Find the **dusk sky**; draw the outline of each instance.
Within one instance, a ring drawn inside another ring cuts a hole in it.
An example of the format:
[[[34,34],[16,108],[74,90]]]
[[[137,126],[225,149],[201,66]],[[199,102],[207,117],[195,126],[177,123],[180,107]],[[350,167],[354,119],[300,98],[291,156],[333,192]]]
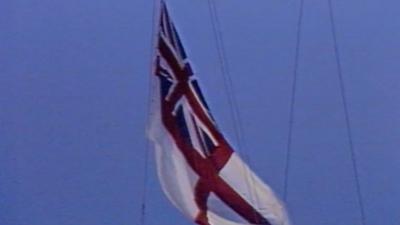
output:
[[[144,186],[144,166],[147,139],[145,135],[148,101],[153,20],[153,0],[66,0],[0,0],[0,225],[193,225],[172,206],[161,191],[155,169],[154,153],[150,148],[148,183]],[[360,184],[367,225],[398,225],[400,221],[400,75],[400,2],[393,0],[332,0],[339,50],[355,153],[358,164]],[[299,56],[296,99],[294,107],[293,139],[289,174],[287,207],[293,225],[361,225],[360,214],[335,54],[327,0],[305,0]],[[244,148],[241,153],[247,154],[250,167],[282,197],[296,41],[297,22],[300,0],[232,0],[228,1],[214,0],[216,4],[231,77],[243,126]],[[237,146],[232,118],[220,68],[207,0],[168,0],[167,4],[212,112],[220,128],[233,146]],[[146,188],[146,224],[140,223],[143,188]]]

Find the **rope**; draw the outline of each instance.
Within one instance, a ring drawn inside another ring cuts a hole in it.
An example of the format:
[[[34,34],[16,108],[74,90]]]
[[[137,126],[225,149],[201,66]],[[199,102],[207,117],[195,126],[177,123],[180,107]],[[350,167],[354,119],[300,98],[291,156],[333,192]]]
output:
[[[153,102],[152,93],[153,86],[154,66],[154,59],[156,52],[155,44],[156,38],[155,39],[156,31],[158,27],[158,22],[156,18],[157,14],[158,4],[159,0],[154,0],[153,3],[152,17],[152,21],[153,27],[151,33],[152,37],[150,49],[149,72],[150,70],[148,93],[147,118],[146,117],[147,124],[146,122],[147,130],[150,123],[151,115],[151,110]],[[149,162],[150,142],[147,138],[144,156],[143,175],[144,173],[143,181],[141,205],[140,224],[142,225],[146,225],[146,214],[147,192]]]
[[[290,158],[292,150],[293,129],[294,119],[294,108],[296,101],[297,78],[298,74],[299,55],[300,49],[302,26],[304,6],[304,0],[300,0],[299,12],[298,17],[297,23],[296,42],[294,59],[293,80],[291,91],[291,96],[289,114],[289,124],[288,131],[287,148],[287,152],[286,156],[284,173],[283,198],[285,202],[287,201],[288,185],[289,176],[290,162]]]
[[[230,115],[233,122],[234,129],[237,142],[238,146],[238,152],[245,158],[247,162],[251,165],[251,160],[248,154],[245,153],[245,141],[243,137],[243,128],[242,121],[234,90],[233,83],[230,73],[229,67],[227,61],[225,45],[222,37],[222,33],[220,28],[220,24],[217,12],[216,6],[213,0],[208,0],[208,4],[211,20],[216,46],[218,53],[218,59],[221,66],[220,67],[223,77],[225,93],[226,93],[230,107]],[[254,184],[254,180],[250,173],[250,171],[246,169],[243,164],[243,174],[246,179],[246,186],[250,193],[250,198],[255,200],[256,205],[259,205],[259,201],[255,192],[251,184]],[[253,212],[255,218],[256,212],[255,208]]]
[[[333,8],[331,0],[328,0],[329,6],[329,11],[334,47],[335,57],[340,85],[340,91],[344,110],[346,126],[352,163],[355,180],[358,201],[360,212],[361,224],[364,225],[366,224],[365,210],[362,195],[358,166],[358,161],[356,155],[353,141],[349,110],[348,106],[348,102],[346,98],[346,90],[343,77],[341,61],[340,60],[340,56],[337,38],[337,33],[335,24]]]
[[[221,66],[220,65],[221,72],[223,76],[224,82],[224,89],[228,98],[228,102],[230,106],[230,116],[233,122],[235,137],[237,141],[239,153],[242,150],[244,142],[243,133],[243,128],[240,115],[239,108],[237,103],[232,80],[231,78],[229,66],[227,62],[226,51],[224,41],[223,41],[220,23],[215,4],[213,0],[208,0],[209,14],[210,12],[212,26],[213,30],[216,47],[218,54],[218,60]]]

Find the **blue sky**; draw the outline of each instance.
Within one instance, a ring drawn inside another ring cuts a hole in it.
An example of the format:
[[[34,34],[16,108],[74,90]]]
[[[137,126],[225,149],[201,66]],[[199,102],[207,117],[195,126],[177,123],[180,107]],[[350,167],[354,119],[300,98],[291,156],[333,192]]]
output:
[[[1,0],[0,12],[0,225],[139,225],[140,206],[143,189],[143,167],[146,142],[144,131],[147,111],[149,68],[152,22],[152,1],[146,0],[96,1]],[[337,28],[338,42],[353,134],[354,146],[359,164],[361,189],[365,207],[367,224],[399,225],[400,217],[400,182],[398,172],[400,168],[400,90],[400,63],[400,37],[399,2],[392,0],[381,1],[363,0],[335,0],[333,4]],[[293,133],[293,143],[287,204],[294,225],[360,225],[356,193],[334,52],[327,1],[305,0]],[[244,1],[233,0],[229,1],[216,1],[232,79],[244,127],[245,151],[250,157],[250,165],[278,194],[282,195],[289,114],[290,94],[293,72],[297,17],[299,0]],[[227,115],[229,111],[228,99],[224,92],[207,3],[205,0],[169,0],[168,5],[218,124],[232,143],[236,144],[232,121]],[[190,224],[166,199],[160,189],[151,157],[147,189],[147,225],[174,224]]]

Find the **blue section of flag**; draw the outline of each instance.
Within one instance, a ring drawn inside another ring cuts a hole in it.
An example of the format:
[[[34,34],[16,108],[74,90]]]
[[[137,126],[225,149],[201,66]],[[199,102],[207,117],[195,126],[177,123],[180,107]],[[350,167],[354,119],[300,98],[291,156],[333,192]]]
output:
[[[205,107],[205,109],[206,107],[208,111],[209,109],[208,105],[203,95],[197,80],[193,80],[192,82],[191,80],[192,87],[193,85],[194,90],[199,97],[201,101],[201,102]]]
[[[169,81],[167,77],[163,76],[159,76],[160,80],[161,92],[162,98],[165,98],[168,94],[171,87],[173,83],[170,80]]]
[[[215,146],[211,139],[208,135],[209,134],[205,133],[202,129],[201,131],[201,133],[203,145],[204,149],[205,148],[204,150],[206,154],[206,155],[210,155],[214,150]]]
[[[186,143],[187,144],[193,147],[190,136],[189,132],[184,115],[183,108],[181,105],[177,110],[175,115],[178,126],[181,136],[181,137]]]

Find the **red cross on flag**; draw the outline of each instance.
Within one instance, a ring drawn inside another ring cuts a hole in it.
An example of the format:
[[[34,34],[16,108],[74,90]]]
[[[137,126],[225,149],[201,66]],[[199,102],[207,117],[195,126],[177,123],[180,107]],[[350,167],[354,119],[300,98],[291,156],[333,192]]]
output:
[[[154,68],[154,92],[149,135],[155,146],[158,174],[162,188],[169,199],[181,212],[196,223],[202,225],[235,225],[254,224],[277,225],[289,225],[285,210],[281,203],[275,196],[272,190],[256,176],[234,151],[217,127],[199,87],[198,83],[194,75],[175,27],[169,16],[165,3],[162,3],[158,27],[156,57]]]

